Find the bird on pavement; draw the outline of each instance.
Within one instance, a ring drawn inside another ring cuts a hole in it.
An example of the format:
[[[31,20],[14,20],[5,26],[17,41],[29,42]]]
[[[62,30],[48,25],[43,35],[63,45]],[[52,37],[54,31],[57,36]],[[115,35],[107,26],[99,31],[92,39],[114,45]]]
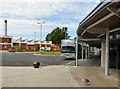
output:
[[[85,85],[90,85],[90,80],[84,78],[80,79],[82,80],[82,83],[83,81]]]

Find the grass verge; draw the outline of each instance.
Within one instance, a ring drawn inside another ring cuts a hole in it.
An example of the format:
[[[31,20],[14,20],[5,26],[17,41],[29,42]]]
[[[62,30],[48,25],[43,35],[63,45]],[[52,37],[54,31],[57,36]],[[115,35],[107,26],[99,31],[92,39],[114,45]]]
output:
[[[45,54],[50,55],[60,55],[62,53],[59,51],[45,51],[41,52],[36,52],[36,54],[44,54],[47,55]]]

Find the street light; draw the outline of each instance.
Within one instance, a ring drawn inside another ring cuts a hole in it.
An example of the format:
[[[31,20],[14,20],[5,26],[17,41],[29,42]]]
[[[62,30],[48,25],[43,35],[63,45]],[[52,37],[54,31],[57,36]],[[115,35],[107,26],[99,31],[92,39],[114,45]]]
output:
[[[40,47],[41,49],[41,45],[42,37],[42,24],[45,24],[45,22],[38,22],[37,24],[41,25],[40,26]]]
[[[36,32],[34,32],[34,43],[36,39]]]
[[[36,32],[34,32],[34,52],[36,50],[35,45],[36,36]]]

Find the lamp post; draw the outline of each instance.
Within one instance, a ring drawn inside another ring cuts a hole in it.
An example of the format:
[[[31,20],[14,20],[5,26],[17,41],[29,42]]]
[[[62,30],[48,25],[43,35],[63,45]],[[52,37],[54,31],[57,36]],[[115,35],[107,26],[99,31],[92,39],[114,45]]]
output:
[[[34,52],[36,50],[35,45],[36,36],[36,32],[34,32]]]
[[[36,32],[34,32],[34,43],[36,39]]]
[[[41,49],[41,45],[42,37],[42,24],[45,24],[45,22],[38,22],[37,24],[41,25],[40,26],[40,47]]]

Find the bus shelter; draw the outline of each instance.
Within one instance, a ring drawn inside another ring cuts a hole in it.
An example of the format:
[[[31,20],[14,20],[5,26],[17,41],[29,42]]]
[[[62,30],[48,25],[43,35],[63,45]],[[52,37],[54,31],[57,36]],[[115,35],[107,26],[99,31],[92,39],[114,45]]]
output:
[[[77,30],[77,35],[78,41],[85,42],[92,46],[95,46],[100,48],[101,50],[101,67],[104,68],[105,68],[105,75],[109,75],[109,68],[111,63],[115,68],[119,69],[120,56],[117,54],[120,52],[119,48],[120,50],[120,1],[118,0],[115,1],[108,2],[104,1],[102,2],[84,19],[80,23]]]

